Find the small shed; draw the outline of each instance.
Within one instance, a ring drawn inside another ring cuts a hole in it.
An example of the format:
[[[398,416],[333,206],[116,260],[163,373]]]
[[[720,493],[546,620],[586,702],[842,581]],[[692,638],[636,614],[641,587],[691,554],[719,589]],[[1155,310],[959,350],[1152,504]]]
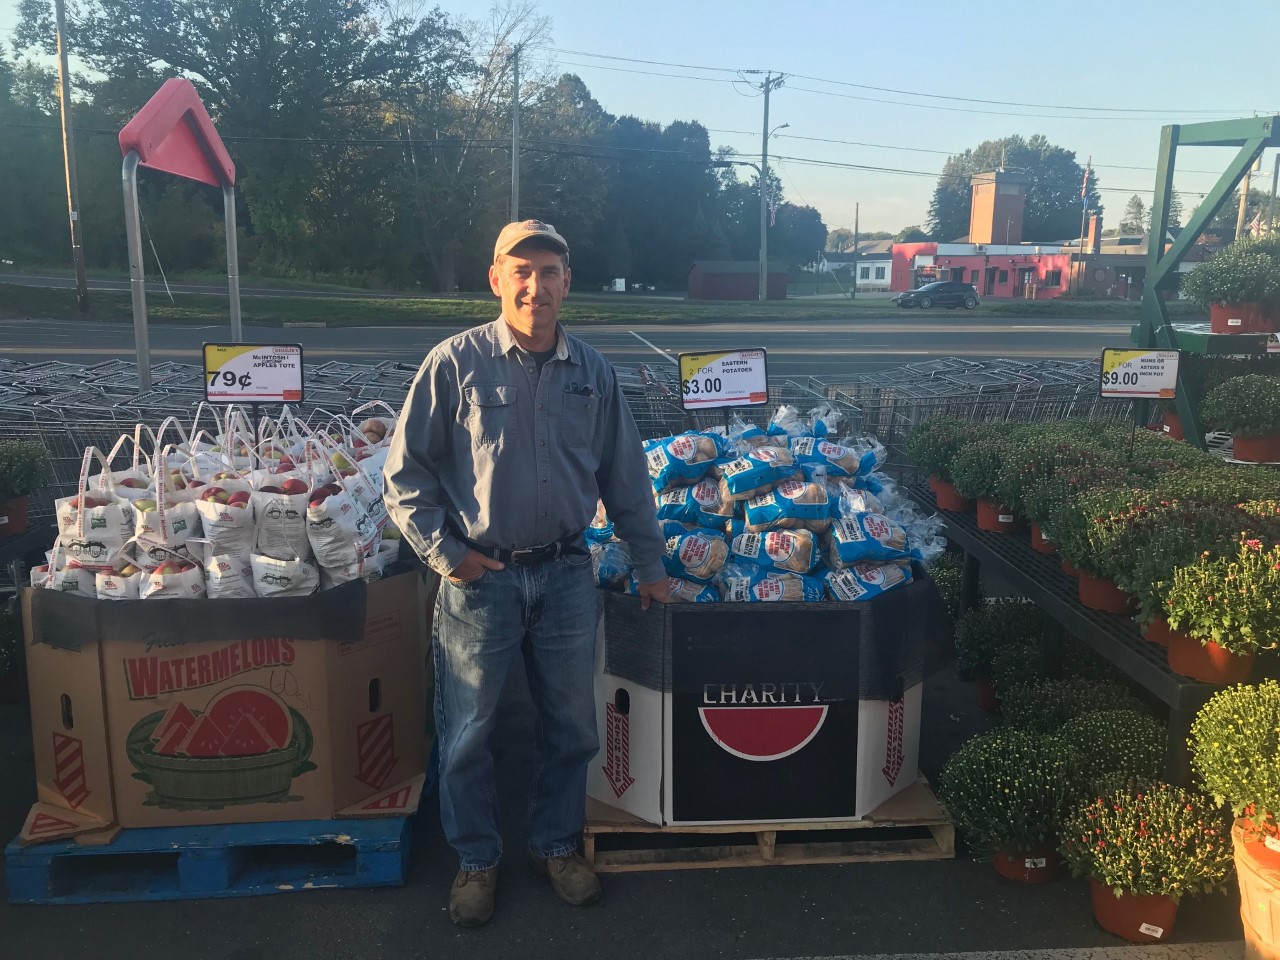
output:
[[[699,260],[694,262],[688,277],[688,299],[695,300],[746,301],[758,300],[759,286],[759,261],[711,261]],[[769,263],[767,279],[767,300],[786,300],[788,272],[780,263]]]

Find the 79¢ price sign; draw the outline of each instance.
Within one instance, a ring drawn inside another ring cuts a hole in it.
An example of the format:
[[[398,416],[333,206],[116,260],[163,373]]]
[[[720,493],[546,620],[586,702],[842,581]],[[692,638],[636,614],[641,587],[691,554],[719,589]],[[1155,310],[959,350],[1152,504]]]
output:
[[[1153,398],[1170,399],[1176,395],[1180,351],[1174,350],[1132,349],[1105,348],[1101,360],[1100,393],[1102,397],[1127,398]]]
[[[683,409],[703,409],[764,404],[768,402],[767,359],[765,349],[748,349],[706,353],[681,353],[679,357],[682,403]]]
[[[303,401],[303,358],[301,345],[222,344],[205,343],[203,349],[206,400],[216,403],[290,403]]]

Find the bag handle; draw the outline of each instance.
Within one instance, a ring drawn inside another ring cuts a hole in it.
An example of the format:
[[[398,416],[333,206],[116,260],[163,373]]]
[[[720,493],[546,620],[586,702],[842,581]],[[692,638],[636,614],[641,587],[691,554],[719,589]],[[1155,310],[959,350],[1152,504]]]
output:
[[[382,399],[374,399],[365,403],[351,411],[350,417],[354,420],[358,415],[368,410],[379,408],[385,410],[389,417],[394,420],[398,419],[398,412]]]
[[[157,550],[170,556],[182,562],[188,562],[200,568],[202,576],[206,565],[188,555],[183,555],[164,545],[158,544],[143,543],[135,537],[126,542],[126,546],[133,545],[136,554],[137,549],[142,548],[149,554]]]
[[[103,479],[100,483],[99,489],[109,492],[114,506],[117,497],[114,479],[111,475],[109,463],[97,447],[91,446],[86,448],[84,453],[77,491],[80,504],[77,509],[76,536],[80,539],[84,539],[84,519],[85,515],[84,494],[89,491],[88,483],[89,471],[92,462],[96,459],[101,467],[101,475]]]
[[[176,430],[181,440],[178,449],[180,453],[186,453],[183,447],[189,445],[189,436],[176,417],[171,415],[163,420],[157,430],[153,435],[153,451],[159,448],[166,433],[170,429]]]

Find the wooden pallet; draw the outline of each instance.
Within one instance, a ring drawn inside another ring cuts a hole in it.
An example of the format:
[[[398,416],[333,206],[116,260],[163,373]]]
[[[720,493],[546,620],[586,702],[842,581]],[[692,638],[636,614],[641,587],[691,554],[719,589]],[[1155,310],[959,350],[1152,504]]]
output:
[[[601,873],[687,869],[951,859],[955,856],[954,829],[923,777],[861,820],[814,822],[658,826],[594,800],[588,800],[584,845],[586,859]]]
[[[118,830],[108,843],[89,837],[21,847],[15,840],[5,850],[6,876],[10,902],[50,904],[167,900],[265,895],[306,889],[393,886],[404,884],[413,838],[414,817],[397,817]]]

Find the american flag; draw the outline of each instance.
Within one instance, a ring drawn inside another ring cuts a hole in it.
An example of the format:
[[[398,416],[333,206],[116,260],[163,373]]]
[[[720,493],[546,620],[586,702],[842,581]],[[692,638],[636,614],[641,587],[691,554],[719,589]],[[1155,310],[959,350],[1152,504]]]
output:
[[[770,208],[770,223],[769,221],[770,228],[776,226],[776,204],[771,204],[769,210]]]
[[[1082,205],[1087,205],[1088,201],[1088,187],[1091,170],[1091,164],[1086,166],[1083,179],[1081,194],[1080,194]]]

